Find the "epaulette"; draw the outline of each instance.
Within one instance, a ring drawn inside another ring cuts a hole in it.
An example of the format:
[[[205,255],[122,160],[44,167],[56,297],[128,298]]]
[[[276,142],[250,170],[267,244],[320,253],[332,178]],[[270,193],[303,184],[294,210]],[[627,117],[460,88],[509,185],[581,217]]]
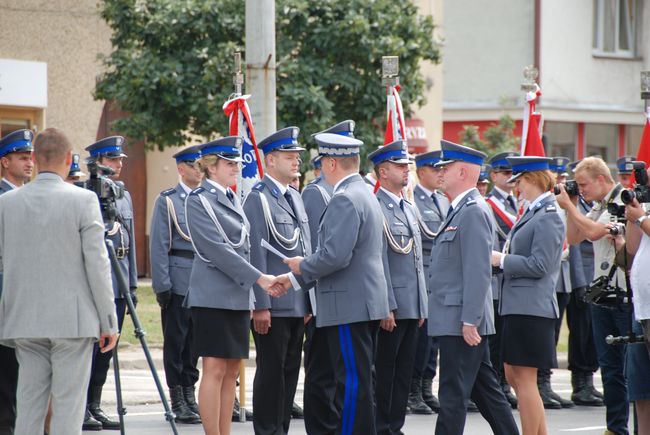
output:
[[[160,195],[164,197],[168,196],[172,194],[176,193],[176,189],[174,188],[170,188],[161,192]]]
[[[338,188],[334,193],[334,195],[341,194],[345,192],[346,188],[346,186],[342,186]]]
[[[190,195],[197,195],[201,193],[205,190],[203,187],[199,187],[191,191]]]
[[[265,183],[260,181],[253,187],[253,189],[261,191],[264,189],[265,185]]]
[[[473,198],[469,198],[466,202],[465,204],[469,206],[470,205],[472,205],[476,204],[476,200]]]
[[[556,206],[552,204],[550,204],[546,206],[546,212],[556,212],[557,210]]]

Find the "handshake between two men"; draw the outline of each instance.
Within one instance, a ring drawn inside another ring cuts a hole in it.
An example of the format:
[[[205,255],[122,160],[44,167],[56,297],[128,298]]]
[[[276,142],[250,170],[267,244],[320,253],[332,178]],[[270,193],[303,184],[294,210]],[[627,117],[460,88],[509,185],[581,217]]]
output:
[[[279,297],[285,294],[290,289],[294,287],[294,285],[289,277],[289,273],[277,276],[265,274],[261,275],[256,282],[267,294],[273,297]],[[296,275],[300,275],[300,264],[304,258],[299,256],[297,257],[287,258],[282,261],[288,265],[292,273]]]

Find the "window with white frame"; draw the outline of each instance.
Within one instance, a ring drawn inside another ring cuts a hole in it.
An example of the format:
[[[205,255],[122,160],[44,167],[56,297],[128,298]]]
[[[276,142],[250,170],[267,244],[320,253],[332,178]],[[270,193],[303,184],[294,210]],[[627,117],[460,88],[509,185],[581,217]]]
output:
[[[594,0],[593,39],[593,54],[597,55],[623,57],[634,57],[636,54],[635,50],[637,25],[637,0]]]

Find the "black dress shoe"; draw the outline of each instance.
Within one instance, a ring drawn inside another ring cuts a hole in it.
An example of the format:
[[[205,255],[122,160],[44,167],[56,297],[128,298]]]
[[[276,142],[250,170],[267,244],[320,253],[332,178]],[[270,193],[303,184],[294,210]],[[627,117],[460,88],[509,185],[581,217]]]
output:
[[[94,419],[90,412],[86,409],[83,423],[82,428],[82,430],[87,431],[98,431],[102,430],[102,424],[98,421]]]
[[[296,419],[304,419],[304,413],[303,409],[294,402],[292,406],[291,414],[291,418]]]

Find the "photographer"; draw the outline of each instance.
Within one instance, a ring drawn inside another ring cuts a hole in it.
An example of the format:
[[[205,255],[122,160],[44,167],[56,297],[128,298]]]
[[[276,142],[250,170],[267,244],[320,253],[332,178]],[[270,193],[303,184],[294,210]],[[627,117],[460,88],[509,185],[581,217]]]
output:
[[[609,285],[614,286],[624,292],[627,290],[624,270],[617,269],[612,273],[616,251],[616,239],[623,240],[621,236],[613,237],[610,233],[612,219],[617,217],[611,215],[609,210],[615,206],[623,206],[620,197],[623,187],[615,182],[605,162],[600,157],[587,157],[575,167],[575,178],[581,194],[587,202],[596,200],[596,204],[587,215],[583,216],[576,206],[579,196],[568,196],[562,184],[556,201],[567,212],[567,239],[570,244],[575,245],[586,239],[593,242],[595,262],[594,279],[610,275]],[[607,335],[621,336],[628,333],[630,307],[626,303],[608,306],[594,304],[591,311],[594,340],[603,383],[606,409],[607,429],[615,434],[627,434],[629,407],[627,392],[627,384],[624,373],[625,346],[610,346],[604,341]]]
[[[105,228],[105,237],[112,241],[120,268],[121,272],[128,281],[133,303],[137,304],[135,293],[137,282],[136,258],[134,232],[133,207],[130,194],[124,189],[123,194],[116,198],[117,217],[114,223]],[[92,369],[88,392],[86,417],[84,421],[84,430],[119,429],[119,422],[108,417],[100,407],[102,390],[104,385],[113,353],[104,353],[94,352]],[[84,150],[89,151],[91,160],[112,170],[109,176],[114,182],[119,178],[123,164],[123,159],[128,156],[123,153],[122,146],[124,142],[124,138],[120,136],[111,136],[103,139],[89,146]],[[112,272],[113,287],[118,319],[118,326],[121,331],[127,303],[119,291],[116,274]],[[103,169],[99,168],[100,176]]]

